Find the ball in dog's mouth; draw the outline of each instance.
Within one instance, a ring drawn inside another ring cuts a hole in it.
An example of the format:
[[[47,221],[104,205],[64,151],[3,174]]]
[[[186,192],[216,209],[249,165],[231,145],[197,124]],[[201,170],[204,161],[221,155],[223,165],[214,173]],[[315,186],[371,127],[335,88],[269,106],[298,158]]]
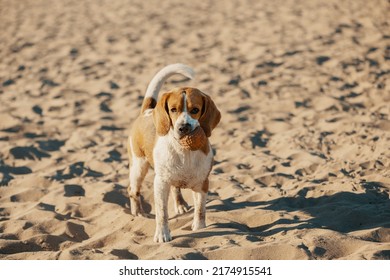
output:
[[[183,147],[187,150],[195,151],[200,149],[206,145],[207,141],[207,137],[201,127],[197,127],[190,133],[182,137],[179,141],[182,147]]]

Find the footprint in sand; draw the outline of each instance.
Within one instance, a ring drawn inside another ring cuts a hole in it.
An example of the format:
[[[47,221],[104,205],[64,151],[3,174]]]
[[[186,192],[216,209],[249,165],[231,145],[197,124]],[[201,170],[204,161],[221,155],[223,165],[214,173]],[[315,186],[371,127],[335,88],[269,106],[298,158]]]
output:
[[[115,256],[116,256],[120,259],[132,259],[137,260],[139,259],[138,256],[130,252],[126,249],[113,249],[110,253]]]
[[[67,221],[65,230],[64,235],[70,238],[72,241],[81,242],[90,238],[88,234],[86,233],[85,228],[83,225],[80,225],[72,222],[68,222]]]

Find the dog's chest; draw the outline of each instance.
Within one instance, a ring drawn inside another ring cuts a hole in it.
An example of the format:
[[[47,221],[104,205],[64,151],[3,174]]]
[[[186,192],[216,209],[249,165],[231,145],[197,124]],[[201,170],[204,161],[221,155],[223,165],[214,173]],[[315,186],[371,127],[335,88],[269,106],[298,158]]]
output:
[[[159,137],[156,144],[154,151],[155,172],[161,179],[174,186],[182,188],[189,188],[193,189],[202,186],[203,183],[208,176],[210,171],[213,157],[211,149],[207,155],[200,150],[194,151],[184,150],[168,139],[168,137]]]

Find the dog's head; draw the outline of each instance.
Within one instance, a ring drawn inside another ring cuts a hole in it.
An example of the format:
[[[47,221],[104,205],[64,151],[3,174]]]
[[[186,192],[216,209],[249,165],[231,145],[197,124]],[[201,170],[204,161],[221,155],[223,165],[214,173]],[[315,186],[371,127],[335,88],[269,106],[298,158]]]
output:
[[[153,112],[154,122],[158,135],[163,136],[167,134],[172,128],[175,139],[179,139],[190,133],[196,128],[200,126],[204,131],[207,137],[210,137],[212,131],[218,124],[221,118],[221,114],[210,97],[199,90],[195,88],[185,87],[187,88],[179,88],[163,94],[157,104]]]

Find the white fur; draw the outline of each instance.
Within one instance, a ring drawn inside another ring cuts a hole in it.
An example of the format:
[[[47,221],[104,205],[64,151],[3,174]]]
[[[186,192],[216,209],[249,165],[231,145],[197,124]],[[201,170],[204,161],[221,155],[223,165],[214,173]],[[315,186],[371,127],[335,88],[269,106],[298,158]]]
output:
[[[146,117],[151,116],[153,112],[153,109],[146,109],[143,114],[145,118]]]
[[[193,197],[195,209],[194,210],[194,219],[192,225],[192,230],[197,230],[205,227],[206,226],[205,221],[206,207],[205,207],[207,195],[207,193],[201,192],[193,192]]]
[[[205,227],[205,206],[207,194],[202,191],[203,183],[208,177],[212,162],[213,156],[211,146],[207,155],[200,150],[194,151],[184,150],[174,137],[174,133],[171,129],[167,135],[158,138],[153,151],[153,155],[155,164],[155,169],[154,192],[156,212],[156,231],[154,239],[157,242],[166,242],[171,240],[171,236],[168,227],[167,204],[170,186],[178,186],[182,188],[188,188],[194,191],[194,203],[195,209],[192,229],[197,230]]]
[[[159,92],[162,86],[166,79],[167,79],[171,76],[176,74],[180,74],[188,78],[193,79],[195,75],[195,73],[193,69],[188,66],[183,64],[178,63],[176,64],[171,64],[165,67],[158,72],[153,78],[149,84],[147,89],[146,91],[145,98],[153,98],[154,100],[158,100],[158,98]]]
[[[154,167],[156,175],[160,177],[161,180],[172,185],[181,185],[182,188],[190,188],[196,191],[200,184],[200,188],[208,175],[211,167],[213,157],[211,148],[210,147],[209,152],[206,156],[201,150],[193,151],[185,150],[176,140],[173,135],[173,131],[171,129],[168,134],[158,138],[154,148],[153,154],[155,165]],[[185,186],[180,183],[186,182]]]

